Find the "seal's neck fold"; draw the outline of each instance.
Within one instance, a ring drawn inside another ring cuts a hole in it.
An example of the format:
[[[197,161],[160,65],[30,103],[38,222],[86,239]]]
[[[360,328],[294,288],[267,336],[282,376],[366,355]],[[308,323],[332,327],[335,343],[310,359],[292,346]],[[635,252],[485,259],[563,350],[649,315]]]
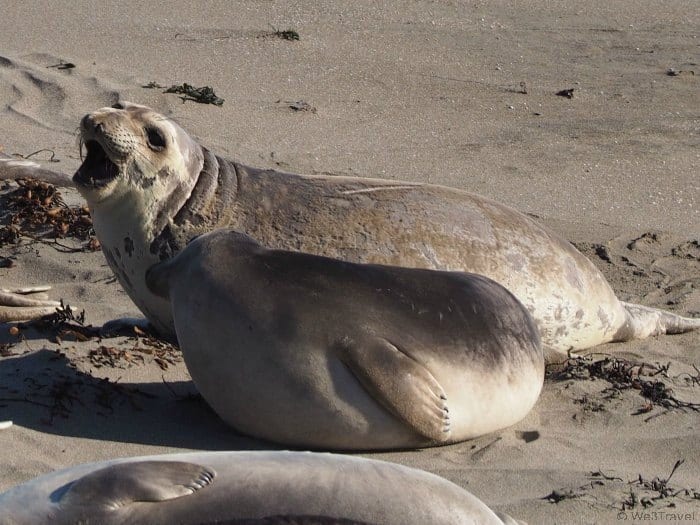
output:
[[[172,206],[166,201],[163,207],[163,217],[158,221],[159,225],[150,248],[151,253],[158,254],[161,260],[167,259],[184,248],[193,237],[199,234],[216,228],[223,224],[232,225],[231,221],[238,187],[238,179],[234,164],[213,154],[207,148],[202,148],[203,166],[189,195],[179,207]]]

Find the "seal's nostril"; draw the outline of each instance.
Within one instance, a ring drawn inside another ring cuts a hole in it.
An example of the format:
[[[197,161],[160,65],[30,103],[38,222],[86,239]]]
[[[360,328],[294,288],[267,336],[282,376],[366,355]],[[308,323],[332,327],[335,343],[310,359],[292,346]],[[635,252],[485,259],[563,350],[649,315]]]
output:
[[[84,116],[81,120],[80,128],[84,132],[88,131],[93,132],[100,132],[104,131],[104,125],[100,122],[96,122],[95,118],[90,114]]]
[[[113,109],[122,110],[126,109],[125,108],[125,105],[119,101],[111,106]]]

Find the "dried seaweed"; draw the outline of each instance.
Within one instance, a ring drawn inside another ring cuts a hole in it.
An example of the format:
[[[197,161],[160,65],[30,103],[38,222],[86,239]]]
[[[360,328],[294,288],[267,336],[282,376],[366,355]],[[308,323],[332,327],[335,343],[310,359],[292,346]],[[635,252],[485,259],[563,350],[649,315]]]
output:
[[[0,227],[0,246],[7,244],[17,244],[21,238],[21,234],[19,228],[13,225],[8,225],[6,226]]]
[[[574,488],[564,488],[555,490],[542,498],[552,503],[558,503],[567,499],[586,497],[590,501],[591,495],[596,500],[591,491],[597,487],[605,485],[607,494],[616,493],[620,494],[619,506],[612,507],[622,511],[618,519],[627,519],[626,510],[634,509],[640,506],[645,509],[655,505],[662,500],[666,500],[664,507],[674,508],[678,502],[688,502],[700,500],[700,493],[693,488],[685,488],[673,487],[668,483],[679,467],[684,463],[684,459],[678,459],[675,463],[669,475],[665,478],[657,476],[650,480],[639,474],[636,479],[626,482],[620,477],[606,474],[599,470],[589,474],[589,481],[584,485]],[[634,487],[631,491],[630,486]]]
[[[685,459],[678,459],[674,465],[669,476],[665,478],[661,478],[657,476],[650,480],[645,479],[640,473],[637,479],[629,482],[629,484],[637,486],[638,489],[653,494],[639,497],[634,490],[630,491],[629,497],[622,502],[622,510],[633,509],[639,504],[645,508],[655,505],[656,501],[683,496],[687,496],[694,500],[700,500],[700,493],[692,488],[682,488],[674,487],[669,484],[670,479],[679,467],[684,463]]]
[[[225,100],[217,96],[212,88],[208,86],[198,88],[186,83],[178,85],[173,85],[162,92],[165,93],[172,93],[184,95],[181,98],[184,102],[188,100],[194,101],[200,103],[206,103],[221,106]],[[162,89],[167,87],[152,81],[140,87],[147,89]]]
[[[310,104],[302,100],[288,103],[289,108],[295,111],[304,111],[314,113],[318,112],[316,108]]]
[[[559,490],[555,490],[546,496],[541,498],[555,504],[568,499],[574,499],[579,498],[584,494],[568,489],[561,489]]]
[[[38,240],[72,238],[82,242],[82,246],[74,251],[97,251],[100,247],[99,242],[96,238],[88,208],[84,206],[67,206],[55,186],[45,182],[33,179],[20,179],[16,181],[19,187],[5,196],[7,207],[2,219],[8,224],[0,228],[0,245],[10,243],[17,244],[23,235]],[[55,241],[52,243],[64,249],[74,250]]]
[[[85,325],[85,311],[83,310],[78,314],[74,313],[70,305],[64,304],[61,299],[61,304],[54,313],[35,320],[33,320],[20,324],[20,328],[32,327],[43,332],[48,332],[48,338],[53,342],[61,344],[63,339],[70,339],[80,341],[86,341],[91,338],[99,336],[99,329],[94,327]]]
[[[280,30],[275,27],[271,24],[268,24],[272,31],[264,31],[260,33],[259,38],[278,38],[283,40],[292,41],[299,41],[300,37],[299,33],[293,29]]]
[[[564,89],[557,92],[556,93],[557,96],[559,96],[571,99],[574,97],[574,88],[567,88],[569,89]]]
[[[162,85],[161,85],[154,81],[151,81],[146,84],[141,86],[142,88],[149,89],[161,89],[167,87]]]
[[[126,368],[136,364],[143,364],[144,360],[142,355],[135,354],[125,349],[118,348],[101,345],[95,349],[90,350],[88,356],[92,364],[96,368],[100,368],[103,366],[108,366],[114,368]]]
[[[689,402],[680,400],[674,396],[672,388],[658,378],[668,378],[670,363],[666,364],[632,363],[623,359],[607,357],[597,361],[584,357],[572,357],[560,365],[550,368],[549,377],[554,380],[580,379],[601,379],[611,384],[600,393],[607,399],[618,397],[621,392],[627,390],[636,390],[647,400],[647,404],[634,414],[637,415],[650,412],[655,405],[669,410],[674,409],[688,409],[694,411],[700,411],[700,403]],[[580,403],[587,407],[591,401],[584,397]]]
[[[208,86],[200,87],[198,88],[186,83],[179,85],[173,85],[164,91],[164,93],[175,93],[185,95],[181,97],[183,101],[191,100],[200,103],[206,103],[221,106],[225,100],[217,96],[212,88]]]
[[[47,417],[41,419],[42,423],[48,426],[53,425],[57,418],[68,419],[76,405],[83,406],[90,400],[89,394],[92,390],[94,403],[103,410],[96,413],[102,416],[107,416],[114,412],[115,406],[127,404],[134,410],[142,410],[139,399],[157,397],[134,387],[128,387],[118,384],[118,380],[99,379],[70,372],[71,373],[55,373],[49,377],[49,381],[45,383],[32,376],[23,378],[24,388],[24,395],[20,397],[0,397],[0,403],[24,403],[46,408],[48,412]],[[51,358],[52,361],[65,360],[68,367],[74,370],[76,366],[68,360],[63,352],[57,350]],[[14,390],[9,393],[19,393]]]
[[[286,40],[291,41],[297,41],[301,39],[298,32],[294,30],[290,29],[284,30],[278,30],[273,27],[274,31],[273,36]]]
[[[146,356],[150,356],[155,363],[163,370],[168,369],[170,365],[174,365],[183,360],[178,348],[161,340],[150,338],[144,338],[142,339],[137,339],[131,348],[119,348],[106,346],[102,345],[95,349],[89,351],[88,357],[92,365],[98,368],[106,366],[114,368],[128,368],[132,366],[146,363]],[[145,346],[139,346],[140,343]]]

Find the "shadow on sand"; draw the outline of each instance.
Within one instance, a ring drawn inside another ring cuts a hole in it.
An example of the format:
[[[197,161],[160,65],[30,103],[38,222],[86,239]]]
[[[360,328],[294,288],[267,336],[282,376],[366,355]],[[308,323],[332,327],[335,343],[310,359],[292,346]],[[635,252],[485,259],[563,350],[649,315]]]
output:
[[[0,420],[12,420],[15,424],[45,433],[91,439],[205,450],[244,450],[277,449],[277,445],[238,434],[224,424],[197,393],[192,381],[130,383],[100,379],[77,370],[63,354],[44,349],[6,358],[0,360]]]

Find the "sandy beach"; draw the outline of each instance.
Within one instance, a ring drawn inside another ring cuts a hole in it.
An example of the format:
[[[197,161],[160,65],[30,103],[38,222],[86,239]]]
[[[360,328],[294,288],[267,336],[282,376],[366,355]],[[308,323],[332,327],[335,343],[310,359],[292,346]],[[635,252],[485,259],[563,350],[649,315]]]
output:
[[[0,152],[28,156],[50,169],[71,175],[80,164],[77,126],[83,114],[121,99],[145,104],[174,119],[211,150],[246,164],[298,173],[360,176],[436,183],[480,194],[521,210],[571,242],[594,262],[622,300],[666,309],[691,317],[700,317],[700,69],[699,58],[700,12],[695,1],[473,2],[302,2],[216,1],[73,3],[58,7],[39,2],[0,2]],[[598,362],[575,360],[549,369],[541,398],[526,419],[502,432],[460,444],[421,450],[362,454],[434,472],[468,489],[491,507],[529,523],[700,522],[700,332],[595,347],[590,353]],[[182,451],[276,449],[276,445],[245,437],[224,425],[196,392],[178,350],[141,334],[105,339],[35,327],[17,329],[0,324],[0,421],[13,420],[14,426],[0,431],[0,491],[57,468],[110,458]],[[88,237],[55,239],[28,231],[17,240],[0,240],[0,288],[51,284],[49,295],[85,312],[85,325],[97,326],[122,316],[143,317],[116,281],[101,252],[90,249]],[[212,87],[224,105],[201,104],[163,90],[181,83]],[[18,190],[16,183],[0,183],[0,228],[8,225]],[[59,188],[67,205],[83,205],[77,191]],[[296,30],[299,40],[286,40],[276,32]]]

